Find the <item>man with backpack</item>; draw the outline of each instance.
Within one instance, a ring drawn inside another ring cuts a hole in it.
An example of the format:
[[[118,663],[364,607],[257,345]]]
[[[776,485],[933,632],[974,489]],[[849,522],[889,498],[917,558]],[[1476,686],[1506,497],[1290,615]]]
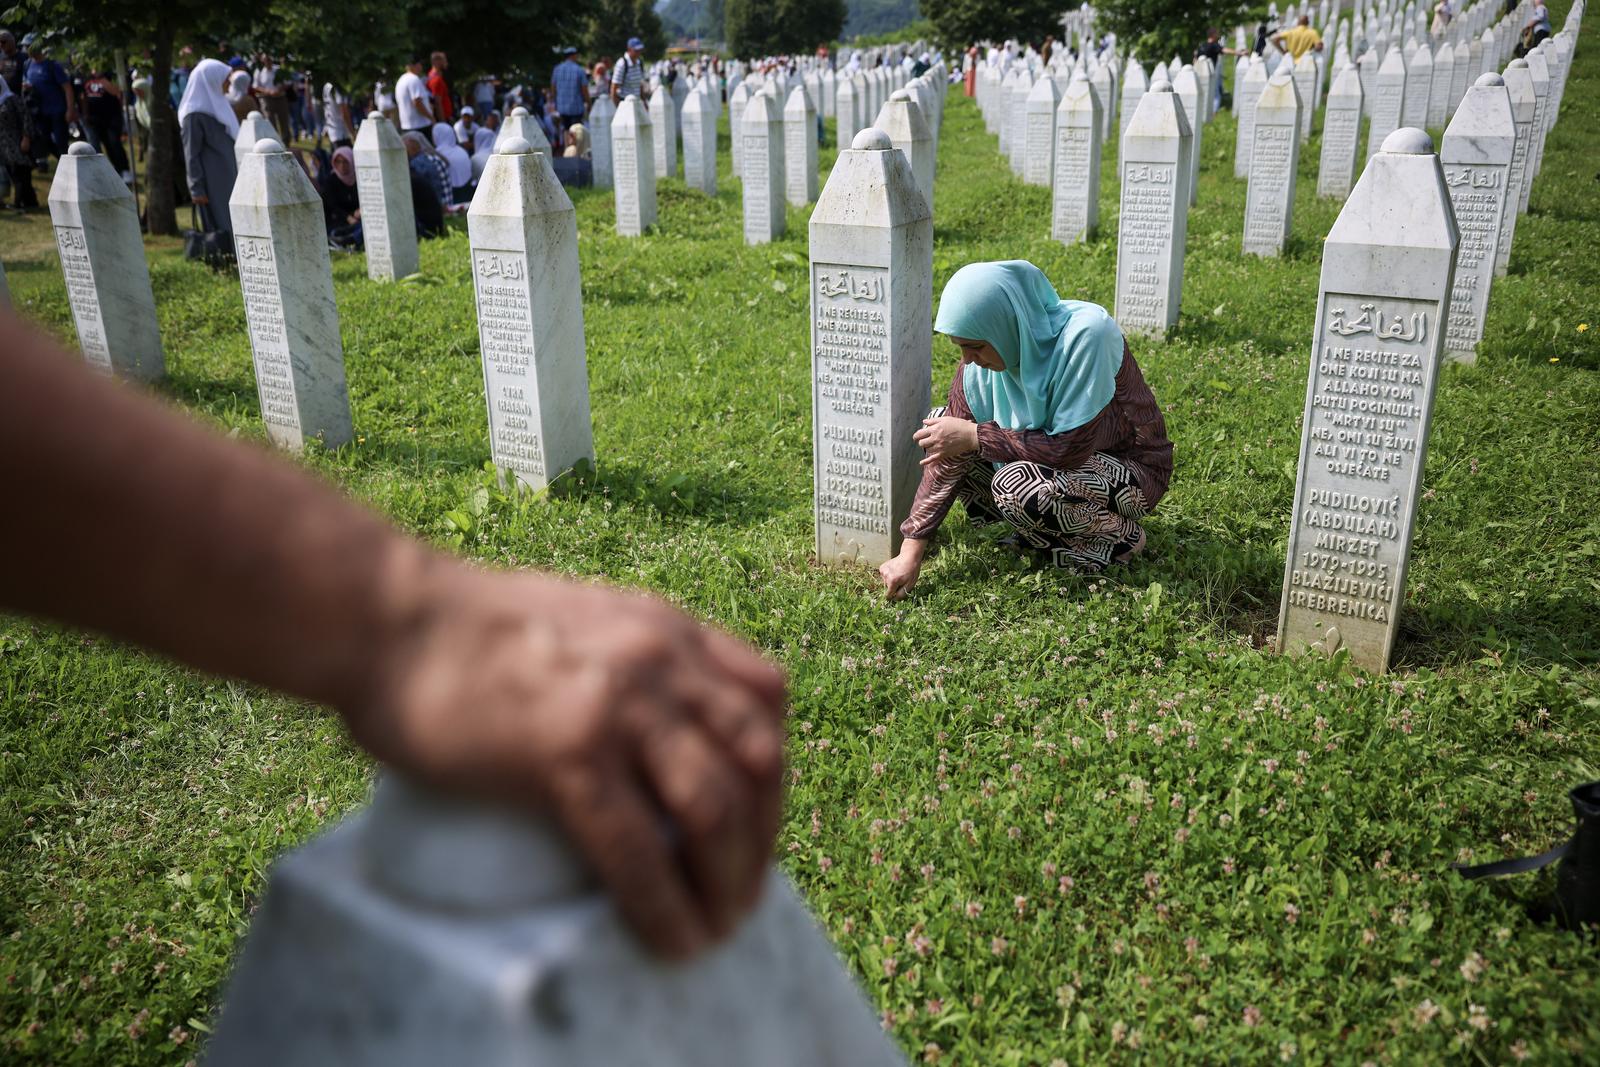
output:
[[[643,42],[639,37],[631,37],[627,43],[627,50],[623,56],[619,58],[611,73],[610,94],[613,102],[619,104],[625,97],[643,97],[644,71],[642,58]]]

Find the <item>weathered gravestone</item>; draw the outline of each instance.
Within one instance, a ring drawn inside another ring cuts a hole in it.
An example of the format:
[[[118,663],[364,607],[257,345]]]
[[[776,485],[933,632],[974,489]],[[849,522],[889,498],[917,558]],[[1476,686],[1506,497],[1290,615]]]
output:
[[[1325,242],[1277,646],[1289,654],[1309,649],[1330,655],[1347,648],[1354,665],[1375,672],[1387,671],[1401,606],[1437,376],[1441,360],[1458,236],[1441,167],[1427,135],[1417,128],[1402,128],[1390,136],[1357,183]]]
[[[1507,210],[1514,216],[1516,210],[1509,206],[1509,174],[1517,130],[1510,95],[1500,74],[1485,74],[1469,89],[1443,137],[1439,156],[1460,236],[1445,337],[1446,358],[1473,364],[1483,332],[1499,243]]]
[[[617,106],[616,116],[611,125],[611,138],[616,226],[619,236],[639,236],[657,220],[656,178],[654,168],[654,130],[646,109],[637,96],[624,98]]]
[[[784,151],[787,202],[796,206],[804,206],[815,201],[819,192],[819,174],[816,112],[804,83],[798,84],[791,90],[783,111]]]
[[[670,91],[659,90],[650,97],[648,109],[651,120],[653,154],[657,180],[675,177],[677,173],[677,138],[678,126],[677,105]]]
[[[353,437],[339,325],[321,197],[298,161],[274,138],[259,139],[240,171],[229,202],[239,274],[263,418],[274,445],[299,451],[307,440],[318,440],[329,449],[341,446]]]
[[[1373,106],[1366,151],[1367,159],[1375,156],[1388,136],[1401,126],[1408,79],[1402,52],[1399,48],[1392,48],[1381,64],[1377,77],[1376,97]]]
[[[1054,168],[1055,119],[1059,98],[1054,78],[1042,77],[1032,87],[1026,103],[1026,115],[1023,180],[1028,184],[1049,187],[1052,183]]]
[[[742,203],[744,242],[750,245],[770,243],[785,233],[786,223],[784,194],[785,166],[782,117],[774,93],[763,90],[752,95],[744,114],[740,134],[743,144]]]
[[[1344,198],[1354,184],[1358,165],[1362,159],[1360,137],[1363,102],[1362,87],[1357,67],[1353,64],[1344,68],[1334,80],[1328,96],[1324,117],[1323,136],[1317,190],[1319,196]]]
[[[931,215],[934,203],[935,156],[933,138],[923,112],[908,90],[894,90],[878,117],[877,127],[890,136],[892,145],[904,155]]]
[[[714,198],[717,190],[717,122],[719,108],[707,92],[696,89],[686,99],[683,111],[684,166],[686,183],[692,188]]]
[[[644,953],[564,839],[546,824],[492,807],[451,800],[387,776],[379,782],[370,806],[276,863],[229,985],[218,1028],[208,1047],[208,1062],[246,1067],[335,1063],[343,1067],[429,1067],[459,1063],[485,1067],[747,1067],[895,1067],[904,1061],[786,879],[774,871],[759,903],[729,940],[687,964],[666,964]]]
[[[246,158],[259,140],[270,138],[276,140],[277,134],[269,120],[259,110],[252,110],[239,124],[239,129],[235,139],[234,150],[236,170],[242,169]]]
[[[75,142],[59,161],[48,199],[55,239],[80,348],[88,365],[130,381],[155,382],[165,375],[164,356],[134,196],[109,163],[86,142]]]
[[[1195,206],[1198,202],[1198,169],[1202,148],[1203,124],[1200,118],[1200,100],[1198,83],[1191,65],[1184,65],[1172,82],[1173,91],[1181,103],[1190,132],[1191,141],[1188,149],[1187,160],[1189,168],[1186,184],[1189,206]]]
[[[1515,142],[1508,177],[1508,207],[1497,249],[1495,272],[1498,278],[1506,275],[1521,204],[1525,202],[1523,189],[1531,179],[1527,169],[1527,162],[1533,139],[1533,125],[1536,115],[1536,96],[1530,71],[1524,59],[1517,58],[1507,65],[1503,78],[1512,105],[1515,128]]]
[[[1052,194],[1052,237],[1066,245],[1089,239],[1098,228],[1102,117],[1091,83],[1079,72],[1069,83],[1056,115],[1055,173]]]
[[[612,126],[616,113],[616,106],[607,95],[601,95],[590,108],[588,129],[591,137],[591,158],[594,187],[601,189],[609,189],[614,187],[614,172],[612,142]]]
[[[1253,142],[1254,120],[1255,110],[1261,94],[1267,86],[1266,66],[1256,57],[1248,57],[1242,72],[1236,79],[1235,111],[1237,116],[1234,173],[1236,178],[1243,179],[1248,178]]]
[[[411,195],[410,178],[406,149],[394,127],[381,112],[373,111],[359,128],[353,147],[368,277],[373,280],[394,280],[416,274],[419,268],[418,245]]]
[[[1298,163],[1302,108],[1298,92],[1298,80],[1281,71],[1271,79],[1258,102],[1255,113],[1252,156],[1243,230],[1243,252],[1275,258],[1281,254],[1291,228]]]
[[[575,211],[546,154],[534,152],[526,140],[515,138],[501,142],[487,163],[467,214],[492,458],[502,475],[537,491],[573,468],[594,463]]]
[[[901,543],[899,524],[907,517],[920,477],[920,451],[912,439],[927,411],[931,384],[932,218],[908,165],[885,132],[869,127],[839,156],[810,220],[810,248],[816,551],[820,562],[878,565],[897,554]]]
[[[550,142],[543,129],[526,108],[519,106],[511,109],[496,132],[495,146],[514,138],[521,138],[529,143],[533,151],[548,154],[551,150]]]
[[[1189,199],[1187,186],[1192,140],[1183,108],[1169,83],[1158,79],[1144,97],[1122,138],[1120,215],[1117,252],[1116,319],[1126,332],[1161,334],[1176,324],[1180,309]]]

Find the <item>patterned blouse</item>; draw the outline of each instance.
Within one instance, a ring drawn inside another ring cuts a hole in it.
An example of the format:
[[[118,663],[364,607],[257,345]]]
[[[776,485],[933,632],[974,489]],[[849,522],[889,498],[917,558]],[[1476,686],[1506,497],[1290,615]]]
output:
[[[1065,472],[1083,467],[1093,454],[1101,451],[1129,464],[1148,508],[1152,510],[1166,491],[1171,476],[1173,447],[1167,436],[1163,416],[1126,342],[1122,364],[1116,376],[1114,397],[1090,422],[1063,434],[1010,430],[993,423],[979,423],[977,460],[998,464],[1024,460]],[[905,538],[927,539],[936,531],[956,498],[956,491],[974,458],[971,453],[926,465],[909,516],[899,529]],[[963,367],[958,367],[949,390],[946,415],[974,421],[964,394]]]

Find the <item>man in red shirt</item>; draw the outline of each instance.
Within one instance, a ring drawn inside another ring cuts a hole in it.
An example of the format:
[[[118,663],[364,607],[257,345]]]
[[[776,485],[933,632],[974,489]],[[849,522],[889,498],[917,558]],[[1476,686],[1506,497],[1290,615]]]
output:
[[[434,99],[434,114],[436,122],[451,122],[454,117],[449,85],[445,76],[448,66],[447,54],[441,51],[436,51],[431,54],[432,67],[425,85]]]

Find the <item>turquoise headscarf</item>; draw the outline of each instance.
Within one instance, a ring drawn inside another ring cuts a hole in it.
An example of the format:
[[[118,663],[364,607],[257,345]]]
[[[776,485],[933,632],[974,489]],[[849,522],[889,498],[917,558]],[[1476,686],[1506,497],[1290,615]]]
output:
[[[945,335],[988,342],[1000,355],[1007,369],[995,372],[970,363],[963,371],[964,394],[975,419],[981,423],[992,422],[1011,430],[1036,430],[1058,435],[1087,424],[1111,402],[1124,353],[1123,333],[1105,309],[1093,303],[1061,299],[1043,272],[1027,261],[1012,261],[969,264],[955,273],[941,295],[934,329]]]

